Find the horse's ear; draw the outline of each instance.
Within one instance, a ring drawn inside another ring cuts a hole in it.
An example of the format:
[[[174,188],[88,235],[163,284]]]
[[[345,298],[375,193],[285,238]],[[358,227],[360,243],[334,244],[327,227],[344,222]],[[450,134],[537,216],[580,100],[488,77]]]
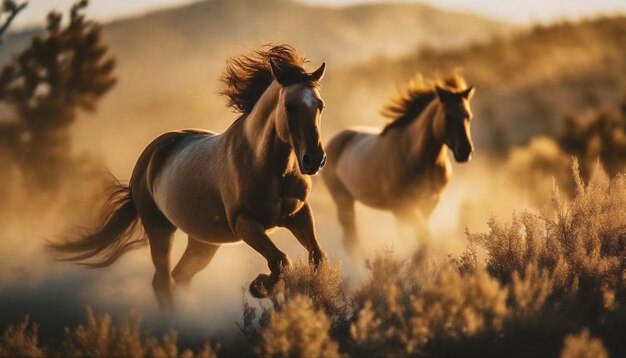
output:
[[[435,89],[436,94],[440,101],[444,102],[452,100],[454,98],[454,94],[451,92],[437,85],[436,84]]]
[[[281,66],[272,59],[270,57],[269,61],[271,72],[272,78],[277,81],[277,82],[282,83],[281,78],[285,77],[284,76],[284,70]]]
[[[470,100],[471,100],[475,92],[475,90],[473,86],[470,87],[461,93],[461,94],[465,99]]]
[[[296,82],[299,77],[302,77],[302,73],[296,69],[288,65],[281,63],[277,62],[270,58],[269,60],[272,78],[284,86],[287,86]]]
[[[311,80],[315,82],[319,82],[323,77],[325,72],[325,68],[326,66],[324,61],[318,69],[311,73],[310,76]]]

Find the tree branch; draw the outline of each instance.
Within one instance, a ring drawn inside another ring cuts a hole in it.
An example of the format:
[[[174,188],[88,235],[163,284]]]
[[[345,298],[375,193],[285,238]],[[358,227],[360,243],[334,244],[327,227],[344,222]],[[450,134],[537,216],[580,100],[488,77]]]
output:
[[[0,27],[0,39],[4,34],[7,30],[11,23],[18,14],[21,11],[26,7],[28,3],[27,1],[16,6],[15,1],[9,0],[8,1],[4,1],[3,12],[8,12],[9,14],[4,23]]]

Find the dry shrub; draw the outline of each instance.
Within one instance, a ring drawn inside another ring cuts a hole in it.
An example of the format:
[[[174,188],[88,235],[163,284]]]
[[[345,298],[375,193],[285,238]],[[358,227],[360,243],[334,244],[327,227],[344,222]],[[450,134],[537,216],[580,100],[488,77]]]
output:
[[[564,347],[561,353],[561,358],[608,358],[608,353],[601,340],[591,337],[588,329],[584,329],[581,333],[576,335],[572,334],[567,336],[565,339]]]
[[[25,317],[19,324],[10,326],[4,331],[0,345],[0,357],[5,358],[21,357],[24,358],[40,358],[46,356],[44,348],[39,345],[38,338],[38,329],[37,325],[31,322],[29,317]]]
[[[341,269],[338,262],[330,262],[326,261],[315,268],[307,262],[299,261],[284,272],[280,286],[276,294],[272,299],[275,305],[275,309],[279,309],[279,306],[287,303],[292,299],[302,296],[308,297],[316,310],[322,309],[334,323],[344,321],[347,313],[345,301],[340,287],[341,281]]]
[[[623,154],[626,150],[626,94],[619,108],[594,108],[579,116],[568,116],[565,121],[565,127],[559,139],[560,146],[569,154],[581,159],[581,173],[584,178],[588,178],[592,171],[594,162],[599,159],[602,163],[610,176],[614,176],[626,169],[626,160]]]
[[[451,265],[445,265],[429,268],[424,265],[399,261],[388,252],[377,257],[370,266],[371,279],[354,292],[352,303],[355,312],[354,322],[351,327],[351,334],[356,344],[370,352],[388,353],[392,352],[401,356],[415,354],[431,341],[453,339],[470,336],[483,332],[500,330],[507,313],[506,300],[508,291],[482,269],[478,269],[462,274]]]
[[[193,358],[217,358],[217,351],[207,344],[196,354],[190,350],[179,352],[177,344],[177,334],[173,331],[167,334],[160,340],[141,332],[140,326],[141,318],[136,314],[132,314],[117,327],[110,316],[106,313],[97,318],[90,308],[87,308],[87,322],[72,329],[66,327],[64,339],[57,347],[42,347],[38,342],[37,325],[31,324],[28,317],[16,326],[7,327],[0,342],[0,357],[17,357],[34,358],[50,356],[59,357],[116,357]]]
[[[308,261],[299,260],[282,273],[281,280],[269,298],[269,305],[262,301],[262,311],[257,323],[257,310],[249,304],[244,291],[243,304],[242,324],[237,323],[243,336],[251,344],[257,346],[256,352],[268,356],[292,356],[297,353],[301,356],[306,352],[311,353],[317,352],[323,356],[337,351],[337,347],[331,347],[332,340],[344,335],[349,325],[348,316],[348,307],[340,286],[341,281],[340,263],[326,261],[315,268]],[[320,320],[321,327],[317,323],[303,322],[299,332],[283,331],[283,325],[289,325],[291,319],[304,319],[304,317]],[[317,335],[318,343],[313,343],[312,347],[306,347],[307,341],[299,343],[292,340],[302,340],[306,334]],[[266,342],[270,338],[278,342],[269,348],[265,348]],[[240,354],[247,353],[244,349],[240,349],[236,352]],[[328,341],[322,339],[322,334],[320,330],[324,331],[323,335],[328,337]],[[278,338],[283,332],[286,336]]]
[[[489,223],[490,229],[489,233],[469,235],[470,241],[485,249],[487,257],[487,270],[504,284],[512,284],[514,306],[521,315],[536,313],[546,302],[563,304],[569,302],[585,309],[584,313],[598,313],[614,307],[615,300],[623,299],[624,283],[623,271],[625,266],[626,242],[626,213],[623,209],[626,205],[626,177],[620,176],[611,181],[600,167],[586,185],[580,177],[576,160],[574,166],[574,177],[576,185],[576,195],[569,204],[562,201],[554,185],[553,200],[554,218],[528,213],[514,216],[511,224],[503,224],[493,217]]]
[[[188,357],[217,357],[217,353],[207,344],[196,356],[191,350],[186,350],[180,353],[177,344],[177,333],[173,331],[167,334],[160,340],[142,333],[140,328],[141,318],[136,314],[132,314],[117,328],[108,313],[97,318],[89,307],[87,313],[87,321],[85,325],[80,325],[73,329],[66,329],[65,337],[60,349],[60,355],[66,357],[154,357],[165,358]]]
[[[556,141],[547,137],[539,136],[531,139],[528,145],[512,148],[505,163],[505,170],[513,184],[525,191],[532,200],[534,204],[541,205],[545,205],[550,197],[550,187],[543,185],[554,177],[561,186],[564,186],[567,192],[572,192],[574,187],[572,179],[567,169],[570,165],[571,160],[569,155],[564,152]]]
[[[331,321],[323,311],[315,308],[312,299],[302,295],[294,295],[283,305],[279,311],[275,311],[270,317],[267,325],[261,333],[261,343],[256,350],[259,355],[266,357],[339,357],[338,344],[330,336]]]

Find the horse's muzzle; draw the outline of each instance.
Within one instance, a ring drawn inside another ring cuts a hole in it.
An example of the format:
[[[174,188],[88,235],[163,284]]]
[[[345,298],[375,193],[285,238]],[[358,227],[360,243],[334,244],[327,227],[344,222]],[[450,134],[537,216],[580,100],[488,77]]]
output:
[[[307,153],[303,154],[300,160],[302,174],[311,175],[316,174],[319,170],[321,168],[325,165],[326,161],[326,155],[323,151],[313,153]]]
[[[474,150],[468,150],[464,151],[460,150],[454,150],[454,156],[455,160],[459,163],[465,163],[470,161],[472,157],[473,151]]]

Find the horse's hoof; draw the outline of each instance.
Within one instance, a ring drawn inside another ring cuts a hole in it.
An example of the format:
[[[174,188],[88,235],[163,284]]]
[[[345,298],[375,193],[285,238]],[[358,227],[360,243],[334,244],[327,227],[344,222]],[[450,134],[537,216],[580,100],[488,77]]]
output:
[[[316,253],[312,253],[309,258],[310,262],[316,270],[326,259],[326,254],[322,252],[323,253],[319,253],[315,252]]]
[[[252,281],[249,287],[250,294],[255,298],[260,299],[268,297],[272,287],[273,287],[272,282],[271,276],[266,274],[259,274],[256,279]]]

